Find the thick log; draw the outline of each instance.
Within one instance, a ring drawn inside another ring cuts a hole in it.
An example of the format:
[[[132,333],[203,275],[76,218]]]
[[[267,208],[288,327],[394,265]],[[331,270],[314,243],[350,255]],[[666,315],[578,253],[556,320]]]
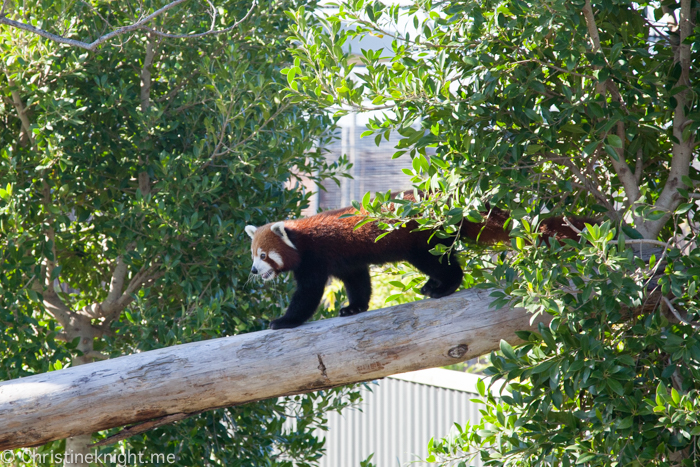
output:
[[[521,309],[488,309],[492,300],[487,291],[467,290],[439,300],[425,300],[364,313],[356,316],[328,319],[310,323],[291,330],[264,331],[170,347],[4,382],[0,384],[0,450],[41,445],[50,441],[163,417],[171,421],[183,418],[188,414],[275,397],[302,393],[362,381],[371,380],[394,374],[456,363],[487,353],[498,348],[501,339],[517,344],[514,331],[533,328],[530,315]]]

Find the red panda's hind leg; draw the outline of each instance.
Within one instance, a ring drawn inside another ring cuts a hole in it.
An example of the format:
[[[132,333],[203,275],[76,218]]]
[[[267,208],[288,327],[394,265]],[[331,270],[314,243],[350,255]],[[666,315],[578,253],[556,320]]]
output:
[[[456,291],[461,284],[463,276],[463,272],[458,260],[454,254],[439,256],[432,255],[427,249],[421,251],[412,253],[408,259],[409,262],[420,271],[429,276],[428,280],[421,289],[421,293],[431,298],[440,298],[450,295]]]
[[[347,306],[341,308],[339,312],[339,316],[351,316],[368,310],[371,293],[371,280],[368,268],[365,267],[358,270],[353,271],[349,273],[339,274],[338,278],[344,283],[349,303]]]

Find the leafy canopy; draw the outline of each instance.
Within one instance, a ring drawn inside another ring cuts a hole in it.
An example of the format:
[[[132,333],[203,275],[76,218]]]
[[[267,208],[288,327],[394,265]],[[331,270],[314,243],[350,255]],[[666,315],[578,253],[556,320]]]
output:
[[[551,313],[551,323],[535,333],[520,334],[526,344],[516,350],[504,342],[487,373],[510,383],[500,399],[487,398],[480,425],[460,427],[455,436],[430,444],[430,460],[459,465],[478,455],[488,465],[694,465],[700,431],[700,339],[697,333],[700,256],[697,249],[697,167],[696,132],[700,125],[696,69],[699,57],[698,6],[689,0],[654,3],[617,0],[540,2],[523,0],[420,2],[408,7],[366,0],[352,0],[330,6],[320,18],[302,7],[289,13],[293,20],[294,64],[282,70],[296,102],[313,102],[337,112],[376,110],[365,136],[373,135],[377,142],[394,130],[402,136],[395,157],[412,157],[415,186],[430,194],[417,203],[403,202],[396,212],[381,211],[389,196],[364,199],[364,206],[379,217],[416,218],[424,226],[454,232],[464,220],[479,222],[493,205],[511,210],[512,243],[487,250],[454,242],[468,269],[464,285],[494,288],[495,305],[523,306],[536,314]],[[539,220],[549,215],[594,216],[599,221],[581,234],[581,242],[543,242],[537,229]],[[371,36],[391,39],[391,48],[347,51],[346,43]]]
[[[282,11],[300,6],[298,2],[260,1],[256,11],[229,34],[216,34],[183,41],[142,31],[118,37],[92,53],[60,44],[2,25],[0,33],[0,293],[0,379],[10,379],[91,361],[188,342],[258,330],[285,307],[291,285],[282,280],[266,291],[248,282],[250,251],[244,226],[297,215],[307,196],[295,186],[302,174],[323,178],[334,174],[341,167],[328,165],[316,145],[325,140],[333,121],[310,104],[291,102],[284,92],[280,66],[291,61],[285,43],[289,21]],[[313,433],[325,424],[327,410],[339,409],[358,397],[349,388],[296,397],[295,405],[275,399],[203,414],[102,449],[175,454],[180,465],[309,465],[322,454],[323,443]],[[160,8],[166,2],[86,2],[78,3],[57,1],[6,3],[9,16],[80,40],[132,22],[134,16]],[[149,25],[159,31],[185,33],[208,29],[212,18],[195,2],[187,2]],[[251,5],[226,1],[217,3],[215,28],[222,29],[244,17]],[[64,441],[41,447],[42,452],[62,453]],[[286,416],[296,419],[296,432],[283,428]],[[113,430],[93,435],[98,439],[117,432]]]

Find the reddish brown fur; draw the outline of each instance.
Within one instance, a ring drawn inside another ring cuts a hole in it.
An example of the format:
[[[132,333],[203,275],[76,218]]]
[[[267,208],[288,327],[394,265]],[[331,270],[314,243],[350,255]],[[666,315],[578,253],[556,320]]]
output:
[[[252,250],[254,255],[259,247],[267,252],[275,250],[283,257],[284,269],[276,268],[273,262],[269,262],[277,272],[281,272],[295,269],[300,259],[299,251],[313,251],[320,252],[328,263],[335,263],[350,255],[361,258],[360,262],[374,263],[373,259],[382,257],[382,262],[393,262],[402,260],[407,249],[426,249],[432,231],[414,231],[419,225],[414,221],[409,221],[405,227],[393,231],[378,241],[375,238],[386,232],[378,228],[377,222],[370,222],[355,230],[355,225],[365,218],[361,216],[339,217],[345,214],[353,214],[356,210],[352,207],[326,211],[310,217],[284,221],[284,226],[297,249],[293,249],[270,231],[271,224],[267,224],[259,228],[252,243]],[[461,230],[462,236],[481,244],[510,243],[509,230],[503,228],[509,216],[509,212],[495,208],[482,214],[487,220],[482,223],[475,223],[464,220]],[[565,224],[561,217],[552,217],[541,222],[539,230],[544,240],[554,237],[560,240],[565,238],[578,240],[578,233]],[[575,218],[570,221],[580,231],[585,227],[584,223],[596,223],[591,219]]]
[[[440,257],[431,254],[430,250],[438,244],[450,245],[454,240],[450,238],[442,239],[427,230],[416,230],[420,224],[413,220],[377,240],[384,233],[374,221],[355,228],[365,217],[361,215],[341,217],[355,212],[354,208],[348,207],[322,213],[306,218],[280,222],[283,228],[275,223],[256,228],[252,226],[246,227],[246,232],[253,235],[252,250],[254,260],[253,273],[261,275],[264,281],[274,277],[274,273],[293,271],[297,286],[285,315],[270,324],[273,329],[297,327],[310,318],[321,300],[329,275],[341,279],[345,285],[349,304],[340,310],[341,317],[367,311],[371,293],[371,282],[368,265],[406,261],[428,276],[428,280],[421,289],[421,293],[432,298],[444,297],[458,289],[462,282],[463,272],[454,251]],[[474,223],[464,220],[461,227],[461,235],[479,243],[488,244],[510,241],[509,232],[503,228],[509,216],[508,212],[492,208],[488,213],[482,213],[486,219],[484,223]],[[551,218],[542,222],[539,229],[547,243],[549,237],[578,239],[578,234],[559,218]],[[585,220],[576,219],[571,222],[581,230]]]

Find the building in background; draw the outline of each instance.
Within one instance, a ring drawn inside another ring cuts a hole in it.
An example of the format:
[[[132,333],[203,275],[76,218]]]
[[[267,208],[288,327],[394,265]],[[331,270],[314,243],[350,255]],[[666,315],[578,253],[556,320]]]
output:
[[[322,189],[314,186],[308,187],[315,193],[311,198],[309,208],[303,212],[304,216],[312,215],[321,210],[334,209],[350,205],[353,200],[360,201],[366,192],[381,192],[411,189],[410,177],[401,171],[411,167],[412,161],[408,154],[392,160],[400,137],[396,131],[392,132],[388,141],[383,138],[377,147],[373,134],[362,139],[360,135],[367,130],[366,125],[369,119],[368,114],[356,114],[352,113],[340,119],[336,140],[326,147],[326,157],[331,163],[336,161],[344,154],[353,165],[349,172],[352,178],[339,177],[340,186],[333,180],[324,180]]]
[[[448,436],[451,430],[456,430],[455,422],[463,426],[468,422],[475,424],[479,422],[481,405],[470,400],[479,397],[476,385],[479,377],[472,374],[437,368],[395,375],[369,384],[371,390],[361,389],[363,400],[358,409],[346,409],[341,414],[329,413],[328,430],[325,434],[326,440],[326,454],[320,461],[319,467],[360,467],[360,462],[373,453],[372,464],[378,467],[425,467],[430,465],[419,460],[427,458],[427,445],[431,437],[438,439]],[[466,465],[480,467],[482,464],[477,457]],[[501,385],[494,385],[494,394],[498,393]]]
[[[479,397],[475,386],[479,377],[472,374],[437,368],[395,375],[370,383],[368,389],[362,389],[362,402],[358,408],[328,414],[328,431],[317,434],[326,438],[326,455],[320,460],[319,467],[356,467],[372,453],[371,463],[378,467],[424,467],[430,465],[419,461],[427,457],[427,445],[430,439],[446,437],[456,428],[454,424],[479,423],[481,405],[470,400]],[[351,178],[339,177],[340,186],[334,180],[325,180],[321,189],[309,181],[304,183],[305,188],[315,193],[310,200],[310,206],[303,213],[304,217],[320,211],[349,206],[353,200],[360,201],[366,192],[402,191],[413,188],[410,179],[402,170],[412,168],[412,160],[407,153],[393,160],[400,135],[393,130],[388,141],[382,138],[377,147],[374,135],[361,138],[373,113],[354,114],[350,113],[338,121],[337,139],[325,147],[327,160],[334,163],[344,154],[353,165],[349,172]],[[357,53],[361,48],[374,50],[383,49],[386,56],[391,57],[391,40],[387,37],[368,36],[361,41],[356,38],[343,44],[344,51]],[[482,467],[477,456],[468,466]],[[407,23],[399,26],[414,33],[413,25]],[[289,429],[294,429],[294,421],[290,417],[287,421]],[[359,65],[355,72],[365,72]]]

